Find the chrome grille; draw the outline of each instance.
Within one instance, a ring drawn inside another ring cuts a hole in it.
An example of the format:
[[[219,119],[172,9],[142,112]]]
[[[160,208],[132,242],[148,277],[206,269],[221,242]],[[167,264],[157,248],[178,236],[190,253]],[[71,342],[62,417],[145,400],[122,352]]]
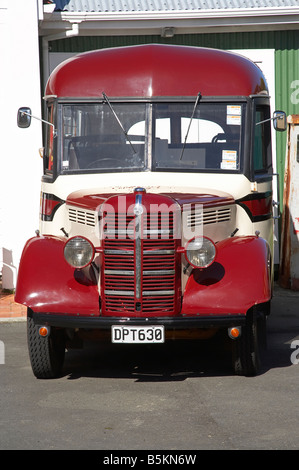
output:
[[[174,315],[176,305],[176,291],[175,287],[176,271],[175,242],[173,235],[173,214],[160,214],[155,220],[148,218],[147,223],[142,226],[141,249],[141,269],[140,294],[137,290],[136,277],[136,238],[134,234],[134,223],[135,217],[122,214],[111,215],[104,213],[103,240],[104,251],[102,277],[102,294],[103,298],[102,313],[109,315]]]

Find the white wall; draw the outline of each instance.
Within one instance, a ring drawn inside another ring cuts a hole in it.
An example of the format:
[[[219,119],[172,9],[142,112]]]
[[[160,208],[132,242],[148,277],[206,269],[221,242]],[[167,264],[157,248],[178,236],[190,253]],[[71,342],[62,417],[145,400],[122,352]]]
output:
[[[35,115],[41,116],[40,70],[39,65],[38,34],[38,13],[36,0],[0,0],[0,49],[1,71],[0,104],[1,102],[0,121],[1,136],[0,143],[0,258],[2,268],[2,287],[6,289],[13,289],[16,284],[17,269],[22,250],[26,240],[32,236],[39,225],[39,209],[40,181],[42,173],[42,162],[38,150],[42,145],[41,126],[39,121],[33,120],[30,129],[19,129],[16,123],[17,111],[20,106],[29,106]]]

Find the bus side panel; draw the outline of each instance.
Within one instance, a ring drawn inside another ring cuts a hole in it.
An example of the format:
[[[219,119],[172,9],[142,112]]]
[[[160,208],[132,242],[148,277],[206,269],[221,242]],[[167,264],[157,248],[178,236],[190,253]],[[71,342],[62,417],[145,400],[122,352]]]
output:
[[[217,256],[215,262],[209,267],[203,270],[194,269],[187,282],[183,300],[182,315],[202,315],[213,314],[217,315],[238,314],[246,314],[249,308],[256,304],[267,302],[271,299],[270,251],[269,246],[265,240],[261,238],[248,236],[250,237],[233,237],[217,243]]]
[[[23,251],[20,263],[15,299],[19,303],[25,305],[38,313],[62,313],[99,316],[99,298],[97,282],[84,274],[84,270],[77,270],[68,265],[64,258],[63,249],[66,241],[58,237],[48,236],[33,237],[27,241]]]

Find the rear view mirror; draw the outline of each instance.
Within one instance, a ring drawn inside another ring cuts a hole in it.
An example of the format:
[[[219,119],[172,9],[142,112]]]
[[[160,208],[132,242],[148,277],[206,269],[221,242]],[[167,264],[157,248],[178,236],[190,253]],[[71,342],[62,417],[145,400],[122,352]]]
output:
[[[17,116],[17,123],[18,127],[23,128],[27,128],[30,126],[31,122],[31,109],[27,107],[21,107],[23,108],[19,108]]]
[[[273,114],[273,121],[274,129],[278,131],[285,131],[287,126],[287,122],[286,113],[282,111],[275,111]]]

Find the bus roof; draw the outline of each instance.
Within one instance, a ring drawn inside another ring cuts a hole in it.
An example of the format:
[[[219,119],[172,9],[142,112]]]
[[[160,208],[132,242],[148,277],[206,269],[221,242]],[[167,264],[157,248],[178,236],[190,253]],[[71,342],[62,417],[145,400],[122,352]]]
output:
[[[88,98],[102,97],[102,91],[110,97],[136,97],[147,98],[165,96],[196,96],[199,92],[204,96],[246,96],[268,92],[266,81],[260,69],[251,61],[237,54],[220,50],[185,46],[150,44],[97,50],[76,55],[60,64],[50,75],[46,88],[46,95],[56,95],[60,97]]]

